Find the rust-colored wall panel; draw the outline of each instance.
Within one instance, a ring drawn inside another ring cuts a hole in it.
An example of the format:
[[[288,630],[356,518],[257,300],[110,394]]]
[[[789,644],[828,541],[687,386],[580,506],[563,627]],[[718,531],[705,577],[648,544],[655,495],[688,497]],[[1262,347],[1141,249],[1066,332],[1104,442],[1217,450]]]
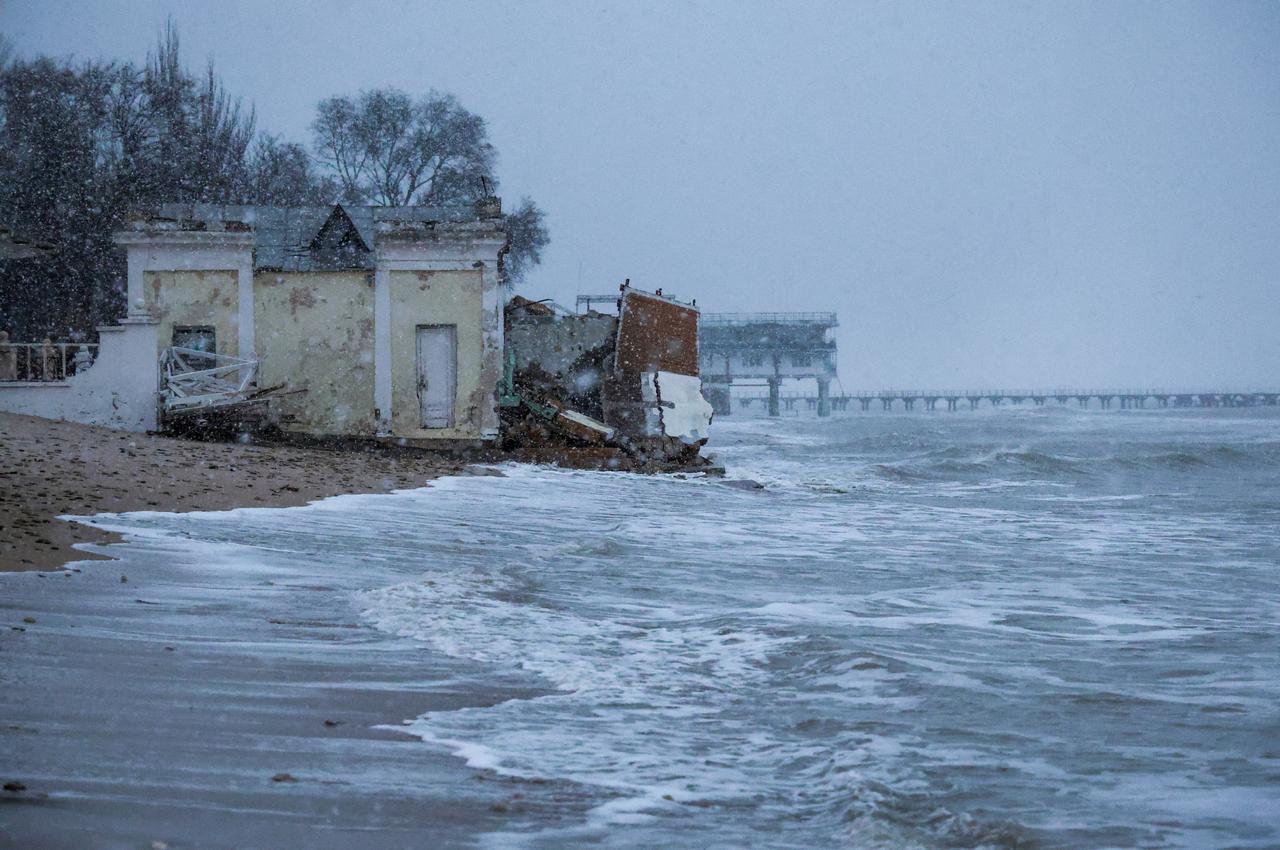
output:
[[[699,376],[698,337],[698,313],[696,309],[630,289],[624,295],[619,319],[617,349],[615,362],[618,372],[634,375],[656,370],[695,376]]]

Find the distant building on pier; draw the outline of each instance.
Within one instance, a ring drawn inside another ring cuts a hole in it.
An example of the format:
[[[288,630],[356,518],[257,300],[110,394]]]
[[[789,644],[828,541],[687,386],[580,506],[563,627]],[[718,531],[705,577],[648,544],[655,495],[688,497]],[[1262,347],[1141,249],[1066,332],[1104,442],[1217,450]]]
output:
[[[769,415],[778,416],[782,380],[815,379],[818,390],[817,415],[826,417],[830,412],[830,383],[837,373],[836,362],[837,346],[830,333],[838,324],[836,314],[831,312],[787,313],[702,313],[699,337],[700,362],[704,393],[719,415],[731,412],[732,387],[735,382],[755,383],[764,382],[769,388]]]

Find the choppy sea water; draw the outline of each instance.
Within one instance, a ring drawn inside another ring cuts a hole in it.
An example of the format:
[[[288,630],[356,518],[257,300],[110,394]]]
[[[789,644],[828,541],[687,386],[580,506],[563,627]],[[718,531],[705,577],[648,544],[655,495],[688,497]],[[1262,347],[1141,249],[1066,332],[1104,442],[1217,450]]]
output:
[[[1280,415],[1274,410],[1088,412],[1051,409],[716,422],[713,448],[734,478],[759,481],[758,491],[711,480],[505,467],[505,477],[462,477],[390,496],[341,498],[300,509],[137,519],[138,530],[171,527],[202,545],[236,545],[239,555],[343,580],[369,624],[506,675],[537,677],[553,690],[543,697],[408,718],[408,730],[485,770],[573,788],[590,805],[582,822],[525,820],[509,834],[477,837],[493,846],[896,847],[1280,847]]]

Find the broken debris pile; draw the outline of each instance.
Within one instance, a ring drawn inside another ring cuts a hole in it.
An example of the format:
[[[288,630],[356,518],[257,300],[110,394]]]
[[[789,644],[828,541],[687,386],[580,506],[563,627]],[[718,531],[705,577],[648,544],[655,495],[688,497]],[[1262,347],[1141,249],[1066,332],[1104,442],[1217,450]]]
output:
[[[270,425],[267,403],[282,394],[283,384],[259,389],[255,384],[259,362],[201,350],[174,346],[165,349],[160,358],[161,381],[161,420],[166,431],[189,433],[253,430],[261,430]]]
[[[502,395],[504,433],[508,449],[522,448],[552,455],[556,450],[593,448],[604,459],[615,458],[615,468],[667,469],[708,466],[698,453],[706,442],[713,411],[701,394],[698,352],[698,309],[689,305],[624,286],[618,298],[618,316],[588,310],[584,315],[516,296],[506,306],[506,371]]]

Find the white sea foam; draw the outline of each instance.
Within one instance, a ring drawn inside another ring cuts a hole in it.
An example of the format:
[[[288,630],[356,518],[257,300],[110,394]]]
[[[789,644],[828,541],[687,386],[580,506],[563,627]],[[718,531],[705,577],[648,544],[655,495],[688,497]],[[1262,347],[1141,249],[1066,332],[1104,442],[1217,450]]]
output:
[[[315,574],[352,591],[372,626],[500,673],[537,679],[549,692],[543,696],[408,718],[405,728],[481,770],[572,784],[590,801],[587,823],[555,826],[543,846],[592,842],[636,846],[1008,846],[1020,840],[1050,844],[1266,845],[1280,840],[1280,829],[1262,806],[1226,806],[1221,788],[1237,788],[1249,799],[1275,777],[1262,751],[1280,694],[1276,520],[1275,420],[1204,421],[1196,438],[1257,459],[1220,470],[1212,464],[1120,464],[1117,456],[1168,454],[1195,432],[1188,420],[1065,414],[982,417],[759,421],[719,428],[731,476],[763,480],[764,492],[733,489],[711,480],[505,467],[506,478],[463,477],[392,495],[341,497],[298,510],[103,519],[122,531],[167,534],[166,545],[203,548],[231,568]],[[1177,827],[1151,787],[1175,788],[1188,817]]]

